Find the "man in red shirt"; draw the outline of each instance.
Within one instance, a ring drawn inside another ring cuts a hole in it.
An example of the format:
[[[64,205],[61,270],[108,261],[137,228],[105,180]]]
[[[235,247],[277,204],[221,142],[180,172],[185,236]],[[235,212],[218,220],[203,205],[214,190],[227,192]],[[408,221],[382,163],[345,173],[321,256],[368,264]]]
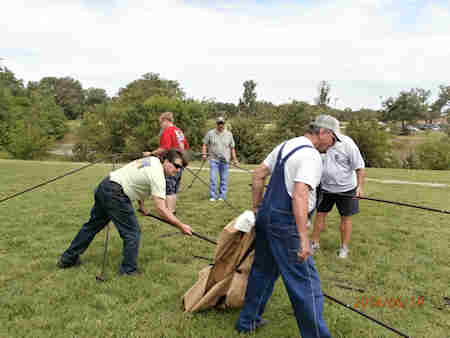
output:
[[[185,136],[182,130],[174,125],[173,120],[173,112],[166,112],[161,114],[159,120],[161,128],[160,143],[159,147],[155,150],[151,152],[144,152],[143,156],[157,156],[169,149],[175,148],[178,149],[185,150],[189,149],[189,145]],[[181,169],[176,176],[166,177],[166,205],[174,214],[176,209],[176,194],[179,189],[182,173]]]

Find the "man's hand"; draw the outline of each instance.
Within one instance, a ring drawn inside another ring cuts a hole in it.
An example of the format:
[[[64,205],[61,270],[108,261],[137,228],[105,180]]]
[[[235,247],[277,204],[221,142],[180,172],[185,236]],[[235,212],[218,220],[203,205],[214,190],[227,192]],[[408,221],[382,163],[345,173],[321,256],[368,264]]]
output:
[[[304,241],[302,238],[301,243],[301,250],[299,250],[297,254],[299,258],[302,262],[304,262],[306,261],[308,257],[312,255],[312,251],[310,245],[309,239],[307,237]]]
[[[360,186],[358,186],[356,190],[356,197],[362,197],[363,195],[363,188]]]
[[[145,216],[149,215],[148,214],[148,212],[145,206],[145,204],[143,200],[138,200],[138,204],[139,206],[138,211]]]
[[[188,225],[183,223],[181,226],[180,230],[186,235],[192,236],[192,228]]]
[[[145,207],[143,208],[140,207],[138,210],[138,212],[139,212],[145,216],[149,215],[148,214],[148,212]]]

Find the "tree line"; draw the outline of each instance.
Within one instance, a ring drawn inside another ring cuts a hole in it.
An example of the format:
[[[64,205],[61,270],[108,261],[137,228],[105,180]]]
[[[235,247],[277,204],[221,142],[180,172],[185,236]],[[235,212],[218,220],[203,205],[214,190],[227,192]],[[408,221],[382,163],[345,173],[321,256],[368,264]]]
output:
[[[355,111],[349,108],[339,109],[332,107],[331,86],[327,81],[320,81],[313,104],[294,100],[288,103],[277,105],[257,98],[257,82],[250,80],[243,82],[243,93],[237,104],[217,101],[213,99],[195,100],[187,97],[178,81],[163,78],[157,73],[148,73],[121,88],[116,96],[110,98],[104,89],[98,88],[84,89],[79,81],[69,77],[45,77],[36,82],[30,82],[26,85],[5,67],[0,67],[0,146],[15,157],[24,159],[41,158],[56,140],[62,139],[68,130],[67,125],[68,120],[79,120],[81,124],[79,130],[79,141],[74,148],[74,160],[89,160],[110,153],[124,152],[131,153],[157,148],[159,140],[159,114],[165,111],[174,111],[177,126],[184,130],[193,149],[199,149],[204,133],[213,126],[208,122],[220,115],[226,115],[236,140],[236,148],[243,161],[250,163],[258,163],[272,147],[285,139],[302,134],[306,125],[318,114],[325,113],[332,115],[344,122],[348,122],[346,132],[358,142],[369,166],[384,166],[405,167],[413,163],[416,167],[419,160],[409,160],[409,164],[399,163],[392,157],[392,138],[377,121],[400,123],[403,128],[409,123],[422,119],[433,120],[450,109],[450,86],[440,86],[437,100],[430,102],[430,91],[416,88],[402,92],[396,97],[390,97],[383,101],[381,110],[362,109]]]

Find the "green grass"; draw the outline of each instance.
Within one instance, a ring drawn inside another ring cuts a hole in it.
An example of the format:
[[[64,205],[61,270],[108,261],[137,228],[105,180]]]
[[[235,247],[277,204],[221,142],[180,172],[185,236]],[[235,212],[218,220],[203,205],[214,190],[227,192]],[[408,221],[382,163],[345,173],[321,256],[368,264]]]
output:
[[[139,215],[142,231],[139,265],[146,272],[140,277],[118,277],[118,269],[121,258],[122,242],[113,226],[109,245],[106,283],[96,283],[95,276],[100,272],[103,256],[104,232],[98,235],[82,258],[85,263],[79,268],[61,271],[56,268],[55,263],[88,216],[93,200],[92,190],[113,167],[107,164],[94,166],[0,204],[1,235],[0,240],[0,337],[239,337],[232,329],[240,310],[212,310],[194,314],[186,314],[182,312],[181,297],[196,281],[198,271],[208,263],[195,259],[193,255],[213,257],[215,247],[199,239],[180,236],[158,237],[175,231],[166,224]],[[450,215],[361,200],[361,214],[354,218],[354,228],[349,259],[342,261],[335,258],[339,243],[338,216],[334,210],[330,215],[327,230],[322,234],[321,248],[315,259],[325,292],[352,306],[362,297],[384,300],[424,296],[423,306],[387,307],[365,306],[362,311],[413,337],[448,337],[450,330],[450,307],[444,303],[443,296],[449,297]],[[209,203],[206,185],[197,179],[191,189],[180,194],[178,200],[178,216],[198,233],[214,238],[237,213],[224,203]],[[0,199],[81,166],[79,163],[0,160]],[[449,209],[450,188],[437,188],[414,185],[391,185],[368,181],[365,192],[372,197],[424,205],[440,209]],[[326,300],[324,314],[333,337],[397,337],[397,335],[341,306]],[[256,333],[258,337],[298,337],[298,330],[283,284],[279,280],[264,316],[270,323]],[[450,172],[368,169],[368,177],[442,183],[450,183]],[[242,211],[250,207],[250,175],[245,172],[232,172],[230,176],[229,204]],[[340,288],[339,284],[366,289],[364,293]],[[192,176],[185,171],[183,182],[185,188],[192,180]],[[207,182],[209,173],[203,170],[201,177]]]

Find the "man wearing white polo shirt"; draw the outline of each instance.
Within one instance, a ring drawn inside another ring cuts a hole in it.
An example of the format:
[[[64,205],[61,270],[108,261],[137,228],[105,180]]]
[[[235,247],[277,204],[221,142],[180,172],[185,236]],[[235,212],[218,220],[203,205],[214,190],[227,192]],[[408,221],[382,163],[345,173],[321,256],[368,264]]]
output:
[[[352,216],[360,212],[359,207],[359,201],[356,197],[362,197],[365,172],[364,173],[365,164],[360,152],[354,141],[349,137],[342,134],[338,134],[341,141],[337,143],[327,151],[327,153],[322,155],[323,165],[323,172],[321,181],[322,199],[318,206],[312,236],[312,249],[315,250],[319,248],[320,234],[325,227],[325,221],[328,214],[332,209],[335,203],[340,215],[341,246],[338,252],[338,258],[347,258],[349,250],[348,246],[352,231]]]

